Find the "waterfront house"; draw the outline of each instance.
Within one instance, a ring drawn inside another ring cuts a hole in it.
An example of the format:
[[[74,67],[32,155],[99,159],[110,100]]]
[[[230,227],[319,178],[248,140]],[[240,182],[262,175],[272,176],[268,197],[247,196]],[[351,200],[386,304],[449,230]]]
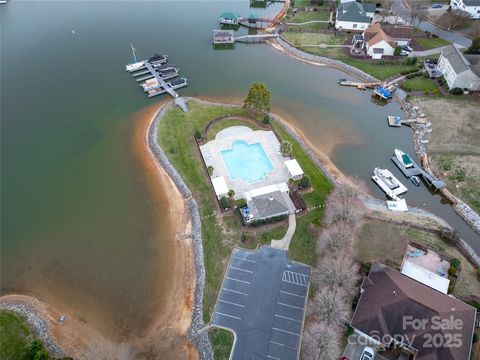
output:
[[[443,49],[438,61],[438,68],[442,73],[450,89],[457,88],[467,89],[473,91],[480,90],[480,63],[477,58],[472,64],[453,44]]]
[[[452,10],[459,10],[465,12],[469,14],[471,18],[476,19],[480,19],[480,0],[451,0],[450,3]]]
[[[245,199],[249,210],[251,221],[260,221],[295,213],[295,207],[289,196],[289,191],[286,183],[279,183],[281,184],[271,185],[249,191],[244,194]]]
[[[393,350],[400,351],[408,357],[418,360],[443,360],[447,359],[468,360],[470,356],[476,313],[476,309],[452,297],[423,284],[383,264],[373,264],[368,276],[364,278],[361,286],[360,295],[351,323],[355,333],[374,344],[379,351],[386,351]]]
[[[367,54],[373,58],[371,59],[380,59],[384,56],[393,56],[396,46],[394,41],[392,37],[386,34],[381,27],[379,23],[376,23],[367,29],[363,32],[364,48]]]
[[[354,1],[349,2],[340,3],[336,9],[336,13],[335,28],[341,31],[351,31],[349,30],[357,31],[361,31],[369,27],[372,21],[376,7],[375,4],[367,3],[362,3]]]
[[[401,26],[400,27],[394,26],[381,26],[380,23],[376,23],[365,30],[362,35],[357,36],[355,40],[356,45],[360,40],[363,41],[363,48],[372,59],[380,59],[384,56],[393,56],[396,46],[404,46],[409,44],[411,40],[411,27]]]

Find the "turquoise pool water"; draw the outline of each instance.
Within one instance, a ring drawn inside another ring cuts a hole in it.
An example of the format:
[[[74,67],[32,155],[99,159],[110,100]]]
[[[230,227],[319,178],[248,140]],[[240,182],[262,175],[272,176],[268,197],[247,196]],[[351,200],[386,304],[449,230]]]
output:
[[[221,151],[221,154],[228,170],[229,175],[231,179],[241,179],[252,183],[264,179],[268,172],[272,171],[273,167],[264,150],[260,143],[257,143],[249,145],[244,141],[236,141],[232,143],[232,149]]]

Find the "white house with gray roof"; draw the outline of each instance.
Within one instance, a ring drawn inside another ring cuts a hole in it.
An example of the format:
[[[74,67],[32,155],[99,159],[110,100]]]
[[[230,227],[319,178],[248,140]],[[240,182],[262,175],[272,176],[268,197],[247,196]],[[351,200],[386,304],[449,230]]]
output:
[[[442,73],[450,89],[457,88],[467,89],[473,91],[480,90],[480,64],[476,63],[472,64],[453,44],[443,49],[438,62],[438,68]]]
[[[465,12],[469,14],[471,18],[476,19],[480,19],[480,0],[451,0],[450,4],[452,9],[455,10],[459,10]]]
[[[263,220],[284,215],[295,213],[295,207],[289,196],[288,186],[284,183],[277,184],[255,189],[245,193],[245,198],[251,216],[250,217],[251,221]]]
[[[362,3],[354,1],[349,1],[351,2],[340,3],[337,8],[336,13],[335,29],[340,30],[355,30],[362,31],[369,27],[372,21],[376,7],[375,4],[367,3]]]

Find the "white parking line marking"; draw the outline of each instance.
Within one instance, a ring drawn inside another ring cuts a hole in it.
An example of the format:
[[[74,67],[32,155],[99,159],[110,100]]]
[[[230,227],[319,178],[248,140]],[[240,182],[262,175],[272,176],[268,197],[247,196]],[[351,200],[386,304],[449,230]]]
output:
[[[220,299],[219,302],[220,302],[233,305],[241,307],[246,307],[243,305],[239,304]]]
[[[268,355],[265,355],[267,356],[265,357],[276,360],[282,360],[279,358]]]
[[[282,318],[293,321],[300,323],[302,322],[300,321],[295,319],[280,315],[276,314],[273,316]]]
[[[256,261],[245,258],[241,258],[241,257],[234,256],[235,260],[236,259],[242,260],[254,263],[256,263]]]
[[[229,267],[232,269],[233,269],[246,272],[251,273],[253,273],[253,271],[239,268],[232,266]]]
[[[245,283],[248,284],[250,284],[250,282],[234,278],[228,277],[228,276],[225,278],[232,280]]]
[[[248,294],[238,291],[229,289],[224,287],[223,290],[228,291],[235,293],[240,294],[247,296],[248,296]]]
[[[293,308],[303,310],[303,308],[301,307],[299,307],[291,305],[285,303],[277,302],[277,304]]]
[[[297,336],[301,336],[299,334],[285,330],[273,327],[271,328],[274,330],[275,330],[290,334]]]
[[[299,285],[304,286],[306,287],[307,281],[308,276],[298,273],[285,270],[282,276],[282,281],[295,284],[295,285]]]
[[[294,348],[281,343],[276,342],[272,341],[268,341],[271,343],[284,347],[295,350],[297,350],[297,348]]]
[[[215,313],[221,315],[236,319],[241,320],[241,319],[242,318],[231,315],[215,311]]]
[[[301,298],[305,298],[304,297],[303,295],[300,295],[292,293],[285,291],[280,290],[281,293],[284,293],[289,295],[296,296]]]

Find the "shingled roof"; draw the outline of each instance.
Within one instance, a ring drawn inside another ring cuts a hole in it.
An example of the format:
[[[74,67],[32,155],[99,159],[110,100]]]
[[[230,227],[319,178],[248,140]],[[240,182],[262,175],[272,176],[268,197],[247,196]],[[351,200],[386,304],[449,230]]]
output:
[[[381,27],[379,23],[376,23],[364,31],[364,41],[366,42],[371,46],[372,46],[378,43],[383,40],[389,44],[390,46],[395,47],[395,44],[393,38],[386,34]]]
[[[394,336],[397,340],[401,335],[404,342],[416,350],[416,360],[445,360],[449,359],[462,360],[469,360],[470,354],[476,309],[456,299],[422,284],[382,264],[374,264],[369,274],[362,283],[362,292],[351,323],[352,327],[370,336],[374,334],[383,339]],[[431,336],[435,336],[446,341],[451,337],[455,338],[459,336],[461,341],[461,346],[428,346],[427,339]],[[450,320],[449,324],[461,324],[456,329],[453,325],[448,329],[438,329],[432,321],[435,317],[442,320]],[[428,321],[424,327],[415,327],[410,324],[404,325],[405,316]]]
[[[371,19],[370,17],[366,15],[366,12],[374,12],[375,8],[375,4],[365,4],[354,1],[350,1],[352,2],[342,3],[337,7],[336,18],[338,21],[359,22],[369,23]],[[373,5],[373,8],[370,6]]]
[[[469,69],[470,65],[468,61],[464,56],[454,45],[450,45],[442,50],[441,55],[446,58],[452,67],[456,74],[459,74]]]
[[[288,193],[283,193],[279,191],[275,191],[267,194],[264,194],[253,197],[249,202],[248,200],[248,206],[256,219],[263,219],[271,217],[277,216],[288,213],[290,209],[285,196],[288,197]]]

